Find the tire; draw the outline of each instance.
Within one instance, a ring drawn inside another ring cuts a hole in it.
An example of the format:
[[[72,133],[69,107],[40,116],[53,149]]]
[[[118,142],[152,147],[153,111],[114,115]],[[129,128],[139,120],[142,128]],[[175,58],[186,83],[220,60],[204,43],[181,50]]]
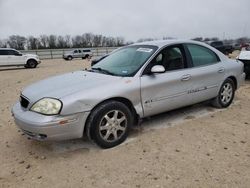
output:
[[[38,63],[37,62],[36,60],[30,59],[32,60],[28,60],[25,66],[25,68],[36,68]]]
[[[87,53],[87,55],[85,55],[84,59],[88,59],[90,57]]]
[[[68,60],[72,60],[74,58],[72,56],[68,56],[67,59]]]
[[[223,83],[220,89],[217,97],[212,100],[212,105],[217,108],[225,108],[229,106],[232,102],[234,98],[235,92],[235,84],[232,79],[228,78],[223,82]]]
[[[86,127],[86,131],[88,138],[96,143],[100,147],[105,149],[113,147],[118,145],[122,143],[127,138],[130,128],[132,125],[133,121],[133,117],[131,112],[128,107],[124,104],[120,102],[116,101],[108,101],[96,107],[90,115],[87,122]]]

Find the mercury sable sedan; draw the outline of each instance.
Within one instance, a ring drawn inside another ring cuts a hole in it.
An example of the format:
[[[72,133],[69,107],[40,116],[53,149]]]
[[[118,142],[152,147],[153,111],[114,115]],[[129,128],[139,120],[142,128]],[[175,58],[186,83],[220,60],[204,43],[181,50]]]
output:
[[[209,100],[215,107],[222,108],[228,107],[233,101],[235,92],[240,86],[245,78],[245,73],[243,73],[243,64],[239,61],[229,59],[220,52],[212,47],[202,43],[191,41],[167,40],[133,44],[122,48],[111,54],[96,64],[91,69],[73,72],[53,77],[30,85],[21,92],[20,101],[14,105],[12,112],[17,126],[28,136],[38,140],[58,140],[80,138],[87,134],[89,139],[93,141],[102,148],[108,148],[113,147],[121,143],[127,138],[130,128],[137,123],[139,119],[157,114],[174,109]]]

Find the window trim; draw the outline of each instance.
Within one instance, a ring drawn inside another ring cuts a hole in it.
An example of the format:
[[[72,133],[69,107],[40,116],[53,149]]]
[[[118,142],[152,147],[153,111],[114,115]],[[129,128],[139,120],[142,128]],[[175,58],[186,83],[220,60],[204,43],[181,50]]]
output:
[[[205,46],[199,44],[189,43],[185,43],[184,45],[183,43],[187,56],[189,56],[190,62],[190,67],[188,68],[196,68],[210,66],[221,62],[221,60],[217,54],[211,49]],[[203,65],[195,66],[194,65],[191,53],[190,54],[190,50],[189,50],[187,45],[193,45],[201,47],[206,49],[213,53],[216,57],[217,58],[217,62],[216,62],[212,64],[207,64]]]

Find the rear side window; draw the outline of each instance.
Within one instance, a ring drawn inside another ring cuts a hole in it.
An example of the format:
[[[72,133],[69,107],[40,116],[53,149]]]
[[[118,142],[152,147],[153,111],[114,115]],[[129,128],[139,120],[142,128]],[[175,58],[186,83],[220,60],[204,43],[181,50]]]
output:
[[[195,67],[207,65],[217,63],[215,62],[219,62],[219,59],[217,55],[211,50],[205,47],[199,45],[191,44],[187,44],[187,47],[190,53],[192,60],[194,68]]]
[[[90,50],[83,50],[83,52],[90,52]]]
[[[9,55],[8,52],[8,50],[0,50],[0,55]]]

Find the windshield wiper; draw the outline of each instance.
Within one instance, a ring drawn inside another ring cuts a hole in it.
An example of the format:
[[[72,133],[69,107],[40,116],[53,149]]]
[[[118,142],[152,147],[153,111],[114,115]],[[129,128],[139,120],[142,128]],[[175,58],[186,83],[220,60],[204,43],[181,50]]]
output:
[[[110,75],[115,75],[115,74],[107,70],[103,69],[99,67],[97,68],[92,68],[92,70],[96,70],[103,73]]]

